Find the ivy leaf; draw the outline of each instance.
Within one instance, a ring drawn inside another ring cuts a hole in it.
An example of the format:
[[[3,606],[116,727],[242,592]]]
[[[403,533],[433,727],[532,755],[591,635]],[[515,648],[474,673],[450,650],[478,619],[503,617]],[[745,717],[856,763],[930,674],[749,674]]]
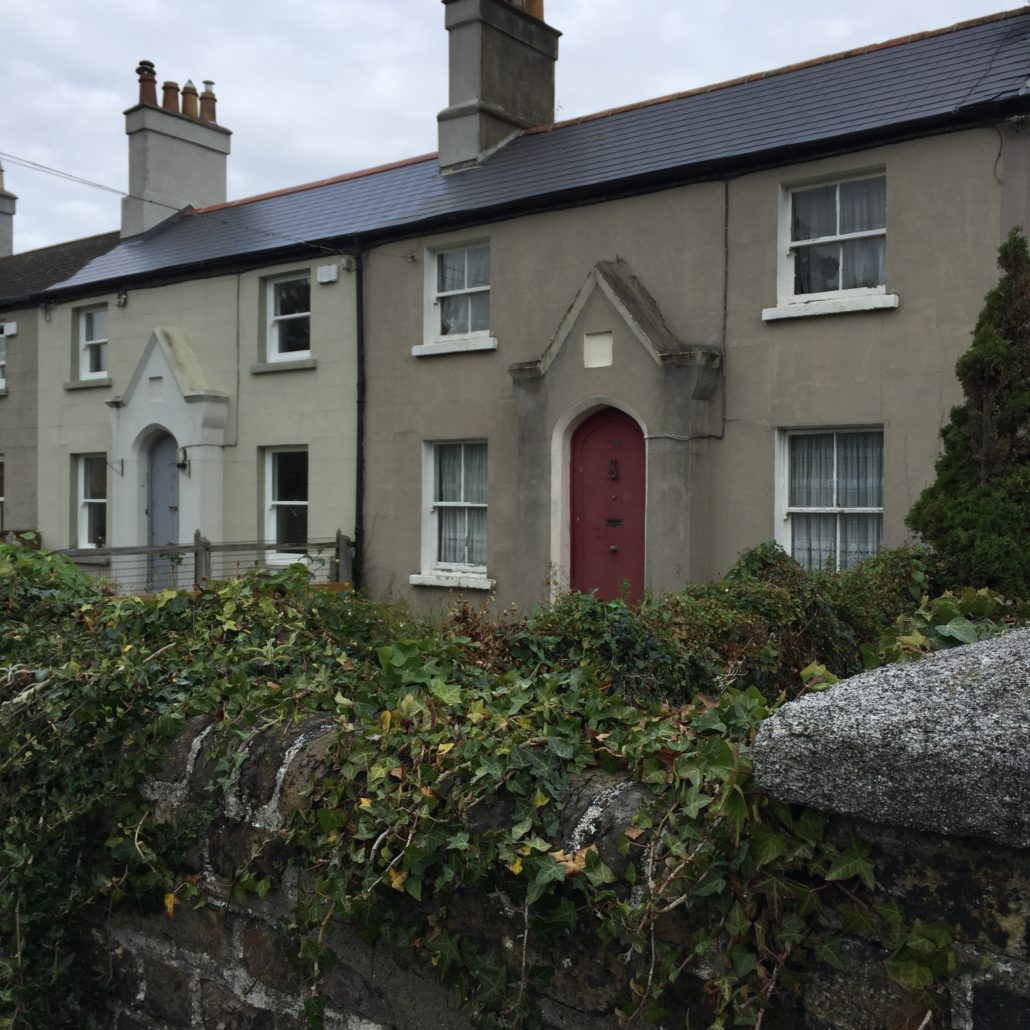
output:
[[[861,849],[853,843],[845,852],[838,856],[825,876],[825,880],[832,881],[845,880],[856,876],[870,889],[875,889],[874,867],[868,858],[868,853]]]
[[[936,626],[935,631],[940,636],[957,640],[964,644],[974,643],[979,639],[975,624],[963,616],[956,616],[947,624]]]
[[[896,982],[908,990],[917,991],[930,987],[935,982],[935,977],[931,969],[922,963],[907,959],[891,959],[886,962],[887,974]]]
[[[440,678],[435,678],[430,685],[430,691],[432,695],[447,705],[456,706],[460,704],[461,696],[461,687],[457,684],[449,684]]]
[[[692,896],[697,897],[703,897],[718,893],[724,890],[726,886],[726,880],[717,874],[709,873],[702,880],[691,892]]]
[[[762,825],[756,825],[753,832],[755,868],[760,868],[774,861],[788,852],[787,844],[782,835]]]
[[[829,939],[817,943],[814,950],[816,959],[821,962],[839,970],[846,969],[841,950],[841,942],[837,939]]]
[[[556,737],[551,736],[547,738],[547,745],[550,750],[559,757],[565,759],[569,759],[573,757],[574,749],[572,745],[566,741]]]
[[[565,882],[566,869],[549,855],[542,855],[535,862],[536,873],[527,893],[527,903],[532,904],[542,896],[551,882]]]

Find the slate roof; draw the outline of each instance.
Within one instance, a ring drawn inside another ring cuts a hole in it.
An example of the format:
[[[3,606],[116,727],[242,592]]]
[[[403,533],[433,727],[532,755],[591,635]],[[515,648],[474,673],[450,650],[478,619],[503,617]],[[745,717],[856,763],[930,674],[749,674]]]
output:
[[[1025,8],[791,67],[529,131],[502,148],[478,168],[442,176],[434,154],[282,192],[182,214],[139,238],[127,240],[60,284],[62,289],[212,266],[314,241],[337,240],[479,220],[585,197],[651,188],[761,163],[785,163],[831,148],[865,145],[900,135],[974,124],[1009,111],[1030,110],[1030,12]]]
[[[119,241],[119,233],[116,231],[0,258],[0,309],[14,307],[18,301],[39,293],[52,285],[70,277],[94,259],[110,251]]]

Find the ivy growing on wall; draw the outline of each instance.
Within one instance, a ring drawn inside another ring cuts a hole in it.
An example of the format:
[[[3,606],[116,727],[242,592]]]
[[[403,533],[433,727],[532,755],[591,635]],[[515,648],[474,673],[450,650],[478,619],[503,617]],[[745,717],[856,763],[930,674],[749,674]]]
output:
[[[229,782],[241,738],[327,712],[340,728],[330,767],[278,838],[292,844],[306,881],[292,927],[312,982],[309,1017],[318,1025],[318,978],[333,962],[330,928],[338,917],[370,928],[422,960],[448,982],[479,1025],[533,1026],[535,991],[563,970],[559,958],[581,941],[629,973],[617,1007],[627,1021],[641,1021],[678,1002],[669,985],[695,972],[704,980],[709,1026],[761,1025],[767,1006],[796,990],[813,960],[836,964],[842,927],[883,943],[891,975],[927,1003],[954,961],[945,927],[906,922],[872,896],[876,874],[862,846],[830,834],[825,816],[776,804],[753,787],[749,750],[759,723],[786,697],[830,684],[837,669],[887,657],[905,659],[1026,617],[1026,609],[983,593],[912,606],[925,576],[919,556],[899,557],[851,584],[808,576],[771,546],[748,553],[727,580],[639,607],[572,596],[528,618],[495,623],[465,608],[440,631],[417,622],[403,609],[310,589],[299,569],[146,600],[109,598],[60,558],[0,545],[0,869],[0,1027],[104,1026],[104,971],[77,947],[101,906],[128,905],[157,912],[199,902],[197,877],[183,872],[184,827],[162,827],[138,788],[191,716],[213,716],[218,729],[222,787]],[[649,798],[606,854],[560,829],[560,809],[570,782],[597,772],[646,785]],[[455,905],[470,893],[493,906],[512,946],[496,950],[484,935],[455,929]],[[256,856],[236,870],[237,889],[262,894],[279,886]]]

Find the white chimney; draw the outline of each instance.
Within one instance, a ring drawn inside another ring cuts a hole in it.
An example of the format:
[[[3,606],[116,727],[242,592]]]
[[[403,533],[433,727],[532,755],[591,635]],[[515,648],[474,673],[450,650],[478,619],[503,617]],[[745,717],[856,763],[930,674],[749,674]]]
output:
[[[454,171],[477,164],[509,138],[525,128],[553,122],[555,69],[560,33],[543,22],[543,0],[442,0],[445,6],[445,23],[449,36],[449,106],[438,115],[439,161],[441,171]]]
[[[183,87],[181,109],[179,87],[175,82],[163,83],[161,106],[158,106],[155,69],[152,62],[142,60],[137,70],[139,78],[139,103],[126,111],[126,132],[129,137],[129,195],[123,198],[121,236],[125,238],[144,232],[187,206],[205,206],[224,202],[226,198],[226,162],[230,149],[230,132],[216,123],[213,83],[205,81],[205,90],[199,97],[191,80]]]

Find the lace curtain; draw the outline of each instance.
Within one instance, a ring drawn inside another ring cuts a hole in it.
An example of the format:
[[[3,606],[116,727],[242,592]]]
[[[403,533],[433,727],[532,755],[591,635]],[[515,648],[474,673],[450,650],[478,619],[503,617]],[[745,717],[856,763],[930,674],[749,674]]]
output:
[[[839,509],[883,508],[883,438],[880,432],[856,432],[852,433],[803,434],[790,437],[789,508],[831,508],[839,511],[822,513],[791,512],[792,555],[806,568],[822,568],[828,565],[850,568],[879,550],[882,543],[882,513],[850,513]]]
[[[435,447],[436,466],[435,471],[438,535],[438,561],[445,563],[479,565],[486,565],[487,448],[485,444],[440,444]]]

